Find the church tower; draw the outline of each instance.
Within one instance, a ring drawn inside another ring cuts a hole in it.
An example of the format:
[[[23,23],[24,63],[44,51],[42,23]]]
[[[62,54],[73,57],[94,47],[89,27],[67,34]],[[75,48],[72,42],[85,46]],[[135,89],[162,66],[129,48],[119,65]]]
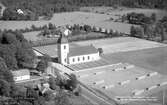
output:
[[[67,37],[62,33],[60,38],[58,40],[58,60],[60,64],[67,65],[68,63],[68,56],[67,56],[69,52],[69,46]]]

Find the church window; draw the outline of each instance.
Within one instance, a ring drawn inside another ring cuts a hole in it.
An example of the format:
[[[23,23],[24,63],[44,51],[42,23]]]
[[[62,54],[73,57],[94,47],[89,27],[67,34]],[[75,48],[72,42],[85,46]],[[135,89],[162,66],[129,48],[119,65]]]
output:
[[[88,57],[88,61],[90,59],[89,55]]]
[[[64,49],[66,49],[66,46],[64,46]]]
[[[75,58],[73,58],[73,62],[75,62]]]
[[[84,62],[85,58],[83,55],[83,60]]]
[[[78,56],[78,61],[80,61],[80,58]]]

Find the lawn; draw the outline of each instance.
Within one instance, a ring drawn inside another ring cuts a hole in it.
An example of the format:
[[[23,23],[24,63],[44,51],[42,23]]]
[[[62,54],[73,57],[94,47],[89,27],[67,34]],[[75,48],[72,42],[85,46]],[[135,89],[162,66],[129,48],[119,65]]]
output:
[[[157,20],[161,19],[162,17],[167,15],[167,12],[165,10],[153,9],[147,9],[133,8],[119,7],[116,9],[115,9],[112,7],[84,7],[80,8],[81,11],[85,11],[95,13],[100,13],[111,15],[113,19],[118,19],[119,17],[119,16],[129,13],[133,12],[138,13],[142,13],[146,15],[147,16],[151,16],[152,13],[155,13],[157,17]]]
[[[25,38],[26,39],[29,41],[35,41],[40,40],[40,37],[36,36],[42,31],[32,31],[34,32],[29,32],[23,33],[23,35]]]
[[[113,62],[127,62],[138,66],[141,67],[151,70],[159,72],[159,73],[167,75],[167,47],[159,47],[157,48],[153,48],[141,50],[125,52],[121,52],[112,54],[105,55],[104,57],[107,59],[111,60]]]
[[[6,29],[10,29],[14,30],[17,29],[21,29],[30,28],[33,24],[38,27],[49,23],[50,22],[58,26],[67,25],[67,24],[71,25],[76,24],[82,24],[80,25],[87,24],[93,26],[101,27],[103,28],[116,30],[121,32],[128,33],[130,32],[130,29],[131,25],[129,24],[113,22],[111,22],[105,21],[111,18],[111,16],[104,14],[91,13],[79,12],[67,12],[65,13],[58,13],[54,14],[54,15],[51,20],[47,21],[0,21],[0,28],[1,30]]]

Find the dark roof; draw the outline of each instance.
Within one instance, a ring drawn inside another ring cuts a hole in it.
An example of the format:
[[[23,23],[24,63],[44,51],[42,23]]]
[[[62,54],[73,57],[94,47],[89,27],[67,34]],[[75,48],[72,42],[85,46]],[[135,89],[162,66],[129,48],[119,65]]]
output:
[[[68,55],[69,57],[74,56],[86,55],[91,54],[97,53],[99,51],[92,45],[88,45],[90,46],[84,46],[72,48],[70,48]]]
[[[13,76],[16,77],[27,75],[30,75],[30,73],[28,69],[19,69],[21,70],[12,71]]]
[[[61,37],[60,36],[57,42],[58,44],[67,43],[68,43],[68,40],[66,36],[62,34]]]

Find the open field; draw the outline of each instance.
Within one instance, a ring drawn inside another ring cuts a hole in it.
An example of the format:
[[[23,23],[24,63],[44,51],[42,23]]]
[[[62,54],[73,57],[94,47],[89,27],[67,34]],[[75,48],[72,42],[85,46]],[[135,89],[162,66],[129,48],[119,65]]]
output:
[[[112,98],[123,97],[140,97],[145,96],[147,97],[154,93],[158,92],[163,89],[167,87],[165,86],[160,86],[153,89],[148,90],[145,88],[149,88],[153,86],[157,86],[157,84],[160,84],[167,81],[167,77],[163,75],[159,74],[158,74],[151,76],[147,76],[147,74],[156,73],[153,71],[147,70],[143,68],[135,66],[134,66],[130,64],[116,63],[118,64],[113,64],[107,65],[103,67],[97,67],[91,69],[87,69],[75,72],[78,77],[79,80],[85,84],[90,87],[94,90],[98,92],[100,91],[104,94]],[[139,94],[134,94],[135,90],[142,90],[144,91]],[[140,77],[144,76],[146,76],[144,78],[140,79],[137,80],[136,78]],[[128,65],[132,66],[133,67],[126,68]],[[114,70],[118,70],[119,71],[114,71]]]
[[[111,18],[111,16],[106,14],[87,13],[85,12],[68,12],[66,13],[60,13],[54,14],[53,18],[51,20],[47,21],[0,21],[0,29],[13,29],[11,30],[20,29],[25,29],[26,27],[29,28],[34,24],[36,26],[42,26],[49,23],[50,22],[58,26],[67,25],[67,24],[71,25],[76,24],[82,24],[80,25],[87,24],[93,26],[101,27],[103,28],[116,30],[120,32],[123,32],[128,34],[130,31],[130,27],[131,25],[129,24],[113,22],[105,21]]]
[[[34,32],[29,32],[23,33],[23,34],[26,40],[27,39],[29,41],[34,41],[41,40],[39,39],[41,38],[36,36],[42,31],[32,31]]]
[[[75,42],[73,43],[79,46],[83,46],[92,44],[97,48],[103,48],[104,52],[104,54],[112,53],[123,52],[138,50],[146,49],[151,48],[162,47],[167,46],[166,44],[163,44],[151,41],[141,39],[137,38],[129,37],[118,37],[109,39],[108,38],[99,40],[93,40],[85,41]]]
[[[98,13],[112,15],[113,20],[114,19],[118,19],[120,15],[121,16],[125,14],[126,15],[128,13],[134,12],[137,13],[142,13],[146,15],[147,16],[151,16],[152,13],[155,13],[157,17],[157,20],[162,19],[162,17],[166,16],[167,15],[167,11],[163,10],[153,9],[146,9],[132,8],[120,7],[117,9],[112,8],[114,7],[84,7],[80,8],[81,11],[85,11],[94,13]]]
[[[105,39],[91,40],[75,42],[70,43],[70,47],[84,46],[93,44],[96,48],[103,48],[104,55],[105,54],[115,53],[122,52],[133,51],[145,49],[152,48],[163,47],[167,46],[166,44],[156,43],[158,42],[149,41],[141,39],[130,37],[118,37],[114,38],[109,38],[111,39],[107,38]],[[57,55],[57,45],[55,44],[56,45],[51,45],[36,47],[33,48],[36,49],[36,50],[45,54],[50,54],[48,55],[56,57]]]
[[[159,72],[159,73],[167,75],[167,47],[160,47],[158,48],[154,48],[141,50],[125,52],[115,53],[102,56],[104,57],[104,58],[109,60],[114,63],[115,62],[127,62],[138,66],[141,67],[151,70]]]

